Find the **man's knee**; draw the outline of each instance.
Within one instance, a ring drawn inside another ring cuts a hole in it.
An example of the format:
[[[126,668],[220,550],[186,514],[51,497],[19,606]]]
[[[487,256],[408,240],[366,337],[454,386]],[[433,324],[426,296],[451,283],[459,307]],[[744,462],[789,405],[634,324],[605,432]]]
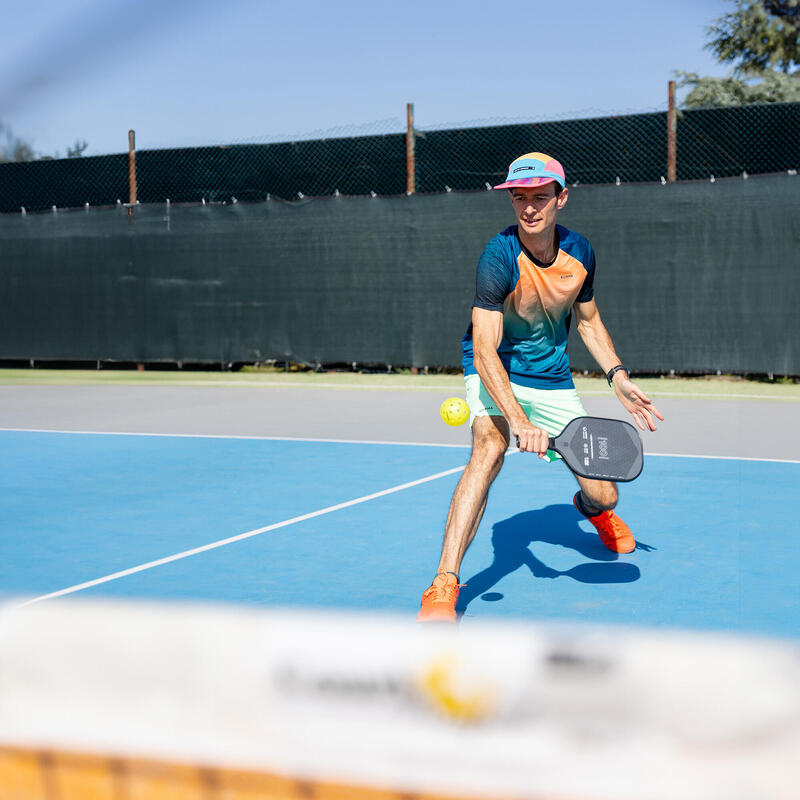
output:
[[[498,472],[504,463],[505,447],[497,447],[493,444],[477,448],[473,447],[472,455],[470,460],[478,467],[487,472]]]
[[[499,431],[493,431],[482,435],[475,435],[470,462],[474,466],[484,471],[491,472],[499,471],[502,466],[508,443],[504,436]]]
[[[604,511],[614,509],[618,502],[619,496],[616,484],[606,481],[593,482],[589,487],[582,487],[582,493],[584,500],[584,505],[589,506],[600,511]]]

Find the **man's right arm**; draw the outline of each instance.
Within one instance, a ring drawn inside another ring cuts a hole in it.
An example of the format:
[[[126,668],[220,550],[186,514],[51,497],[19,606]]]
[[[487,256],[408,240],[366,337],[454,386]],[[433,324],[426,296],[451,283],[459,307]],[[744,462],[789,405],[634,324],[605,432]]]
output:
[[[513,435],[519,437],[519,448],[523,451],[540,453],[540,457],[548,450],[549,438],[548,433],[532,424],[514,396],[511,387],[509,377],[497,353],[497,349],[502,339],[503,327],[503,316],[502,312],[474,307],[472,311],[473,335],[473,356],[474,364],[484,386],[508,422]]]

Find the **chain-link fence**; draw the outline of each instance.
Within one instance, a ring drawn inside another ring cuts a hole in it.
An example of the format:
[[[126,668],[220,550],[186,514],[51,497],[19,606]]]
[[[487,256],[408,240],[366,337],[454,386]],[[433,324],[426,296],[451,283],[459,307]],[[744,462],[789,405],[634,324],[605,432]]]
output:
[[[145,150],[136,152],[137,199],[140,203],[262,201],[269,195],[289,200],[304,196],[402,194],[407,190],[406,133],[389,132],[373,135],[339,136],[270,143]],[[521,153],[535,150],[554,154],[566,167],[568,183],[659,182],[667,175],[667,115],[666,111],[564,120],[416,130],[413,158],[416,191],[480,190],[505,178],[505,166]],[[688,180],[796,170],[800,167],[800,102],[678,111],[677,121],[677,180]],[[108,205],[129,200],[128,154],[0,164],[0,212],[37,211],[65,207]]]

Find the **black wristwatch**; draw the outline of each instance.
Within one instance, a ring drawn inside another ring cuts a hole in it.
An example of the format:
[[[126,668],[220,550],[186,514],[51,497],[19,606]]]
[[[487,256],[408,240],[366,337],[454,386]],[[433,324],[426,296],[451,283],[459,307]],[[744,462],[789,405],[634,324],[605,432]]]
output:
[[[621,364],[619,364],[610,369],[606,375],[609,386],[613,386],[612,381],[615,374],[619,371],[624,371],[629,377],[629,371],[626,367]]]

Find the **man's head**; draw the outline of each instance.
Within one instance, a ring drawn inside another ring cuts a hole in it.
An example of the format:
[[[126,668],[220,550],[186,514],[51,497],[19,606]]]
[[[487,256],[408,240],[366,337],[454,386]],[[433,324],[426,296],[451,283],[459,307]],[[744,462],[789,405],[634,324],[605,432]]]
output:
[[[525,233],[536,236],[545,232],[554,227],[557,213],[567,203],[568,191],[565,187],[565,175],[562,165],[556,160],[545,154],[536,152],[523,155],[511,163],[506,181],[494,187],[496,189],[508,189],[520,228]]]

